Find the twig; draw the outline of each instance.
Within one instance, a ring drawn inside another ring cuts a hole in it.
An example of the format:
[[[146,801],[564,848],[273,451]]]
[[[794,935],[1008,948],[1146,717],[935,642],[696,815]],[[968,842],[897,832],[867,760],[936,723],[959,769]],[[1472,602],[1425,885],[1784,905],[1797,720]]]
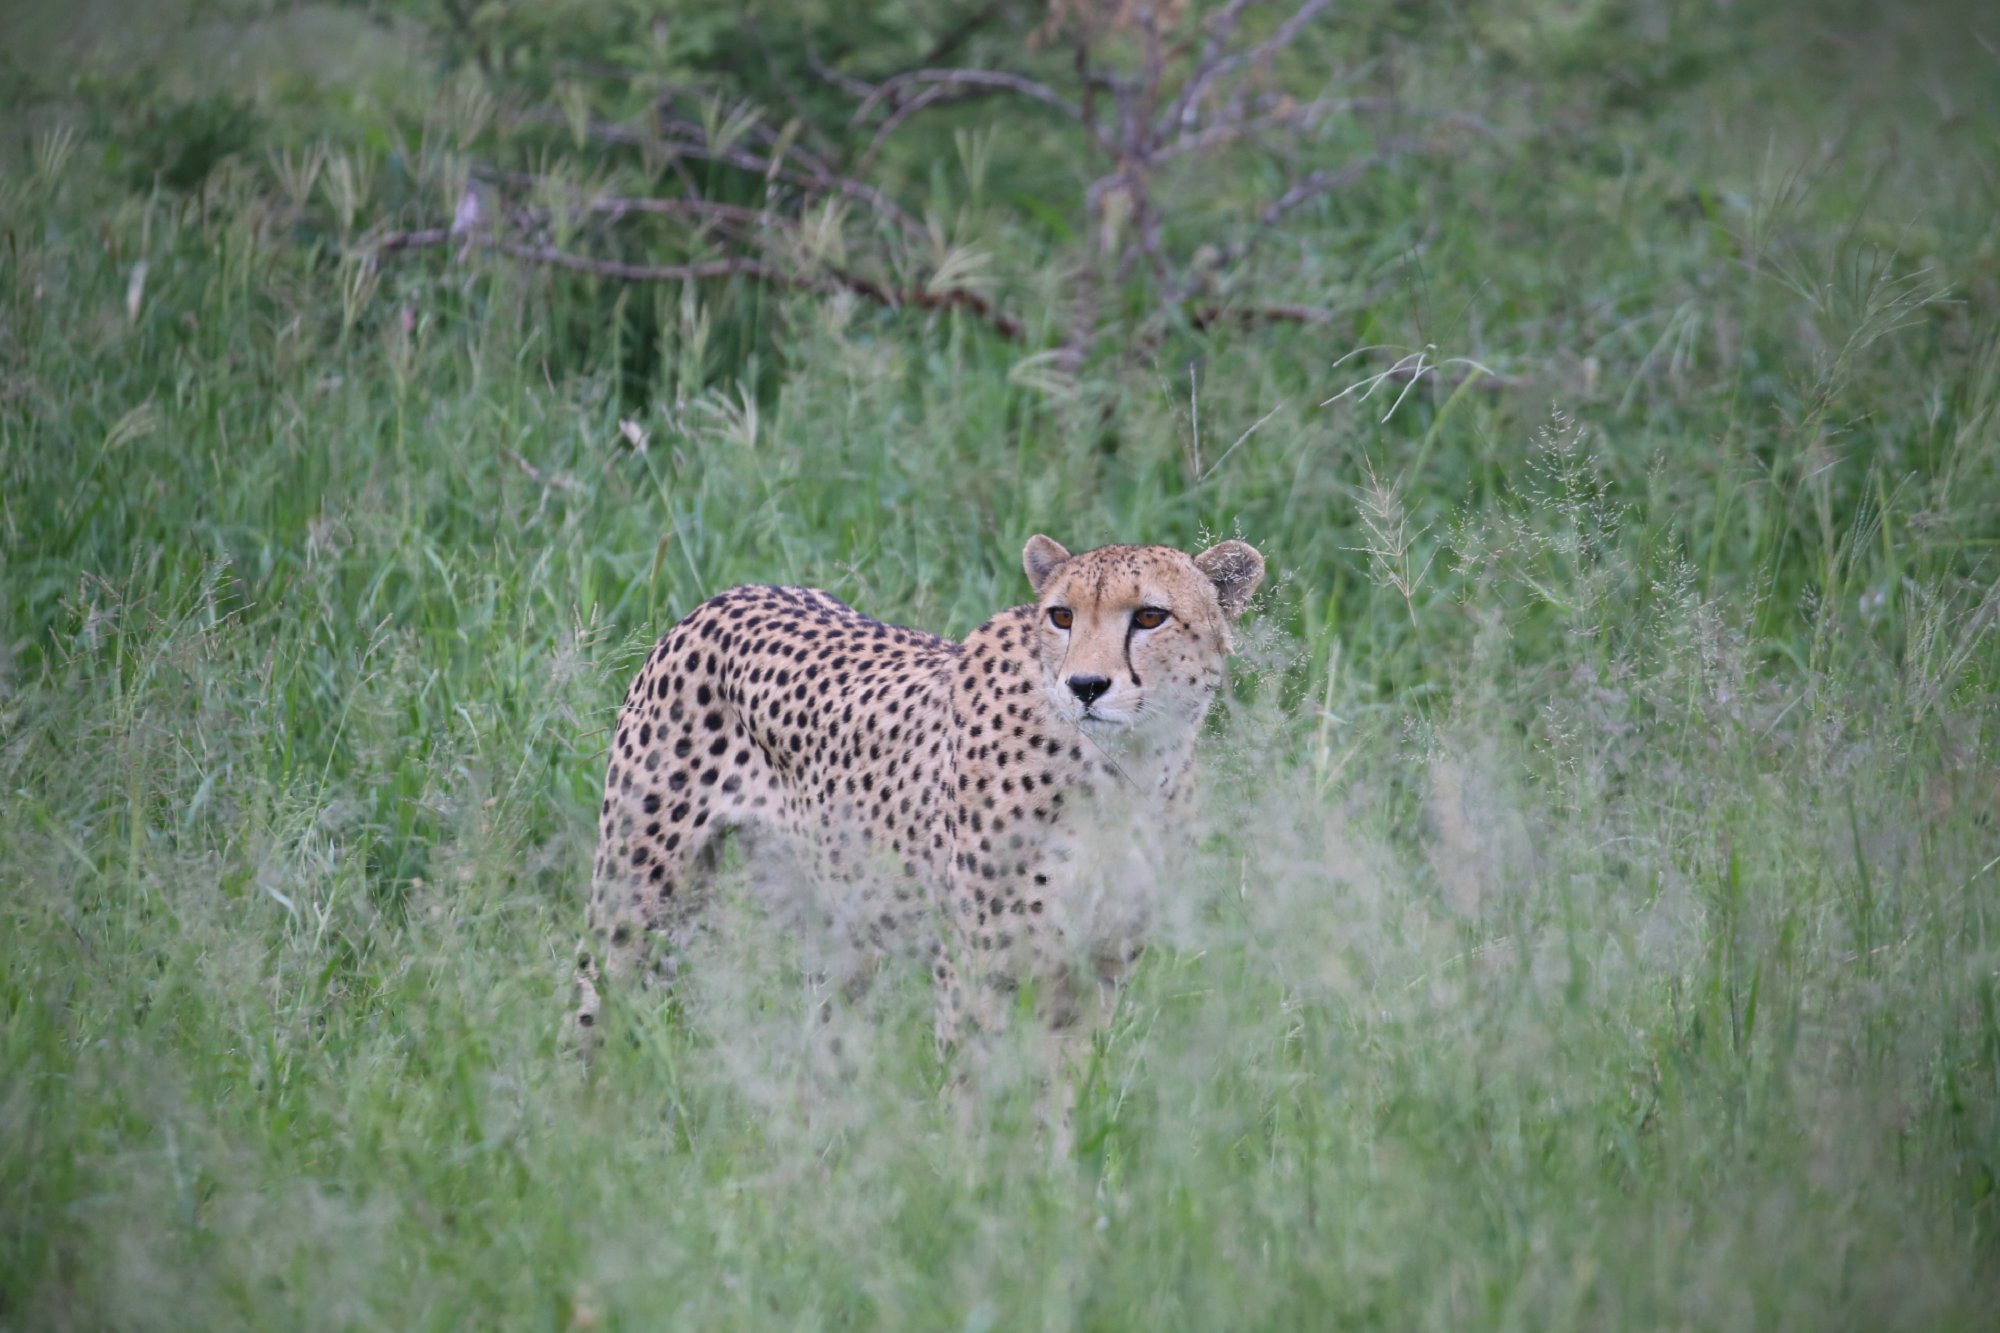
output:
[[[921,111],[949,98],[953,102],[971,99],[963,97],[950,97],[950,85],[936,84],[897,107],[877,131],[858,160],[857,170],[865,171],[870,168],[888,138],[909,119]]]
[[[982,319],[1010,341],[1018,341],[1025,333],[1025,326],[1019,318],[997,306],[986,297],[967,289],[955,289],[939,292],[919,287],[889,288],[861,276],[837,270],[830,270],[831,276],[840,286],[892,308],[908,306],[931,310],[954,308],[963,309]]]
[[[445,244],[453,237],[450,228],[431,228],[410,231],[385,233],[374,239],[373,248],[377,253],[386,253],[409,249],[427,248]]]
[[[1154,160],[1166,161],[1190,152],[1205,151],[1236,140],[1277,129],[1309,129],[1320,120],[1334,113],[1381,109],[1388,104],[1377,98],[1345,98],[1341,99],[1319,99],[1304,103],[1280,101],[1276,108],[1264,114],[1211,125],[1198,130],[1185,131],[1159,149]]]
[[[1178,125],[1184,129],[1192,125],[1197,105],[1208,85],[1217,75],[1222,54],[1250,0],[1230,0],[1229,4],[1209,21],[1208,34],[1194,72],[1183,84],[1174,100],[1158,122],[1157,132],[1162,135]]]
[[[1151,3],[1142,3],[1140,10],[1140,21],[1144,39],[1144,72],[1142,85],[1145,104],[1143,108],[1135,107],[1135,119],[1149,121],[1156,112],[1165,66],[1165,53],[1162,44],[1157,6]]]
[[[1298,9],[1276,29],[1270,37],[1245,53],[1222,60],[1219,64],[1216,77],[1228,78],[1239,69],[1261,65],[1292,44],[1308,25],[1331,4],[1331,0],[1305,0]]]
[[[1003,71],[943,68],[918,70],[895,76],[878,84],[855,111],[850,123],[857,124],[903,88],[920,83],[958,87],[973,87],[1012,92],[1050,106],[1077,120],[1083,119],[1081,109],[1044,84],[1029,78]]]
[[[755,228],[775,224],[795,226],[795,219],[766,210],[690,197],[635,198],[611,196],[601,196],[586,202],[587,211],[615,220],[628,214],[671,216],[727,223],[748,228]]]
[[[615,220],[629,214],[658,215],[728,223],[751,229],[771,224],[796,225],[795,219],[770,210],[710,200],[694,196],[638,197],[599,195],[586,198],[580,188],[571,186],[571,193],[577,197],[577,209]],[[518,188],[541,189],[553,185],[569,186],[568,182],[539,174],[474,165],[470,173],[474,179]]]
[[[1314,171],[1298,181],[1259,215],[1259,221],[1266,227],[1275,226],[1286,214],[1318,197],[1351,183],[1386,161],[1386,154],[1376,154],[1349,164],[1335,172]]]
[[[1218,17],[1210,40],[1196,69],[1156,127],[1156,132],[1163,135],[1177,124],[1184,129],[1191,126],[1198,114],[1201,100],[1216,82],[1230,78],[1239,70],[1263,63],[1294,42],[1306,26],[1330,5],[1331,0],[1304,0],[1300,7],[1263,42],[1247,51],[1228,56],[1221,55],[1245,5],[1233,2]]]

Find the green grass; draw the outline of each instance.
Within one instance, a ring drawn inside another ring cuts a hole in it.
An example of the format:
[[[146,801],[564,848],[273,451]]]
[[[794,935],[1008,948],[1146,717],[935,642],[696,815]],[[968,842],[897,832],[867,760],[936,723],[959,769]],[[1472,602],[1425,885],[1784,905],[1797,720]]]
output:
[[[288,211],[257,152],[192,196],[133,191],[110,84],[9,75],[23,125],[0,189],[0,1327],[1985,1328],[2000,1297],[2000,241],[2000,131],[1970,16],[1829,29],[1697,5],[1661,40],[1519,3],[1442,16],[1414,44],[1416,78],[1502,107],[1504,141],[1396,164],[1332,199],[1270,263],[1349,323],[1168,337],[1052,393],[975,323],[728,290],[619,293],[495,264],[409,259],[370,275]],[[1079,1089],[1074,1154],[1052,1156],[1032,1079],[1004,1062],[962,1120],[911,968],[837,1013],[841,1062],[813,1032],[812,940],[777,935],[748,891],[733,896],[674,1002],[629,1005],[592,1072],[558,1049],[608,722],[638,656],[676,614],[732,581],[809,581],[883,617],[956,633],[1025,595],[1016,553],[1037,529],[1073,545],[1242,533],[1274,569],[1207,754],[1201,854],[1168,884],[1166,922]],[[1387,361],[1337,359],[1364,343],[1427,344],[1505,371],[1506,384],[1319,405]],[[1058,244],[996,208],[984,234],[1036,327],[1057,328]],[[301,143],[313,104],[251,84],[277,142]],[[618,340],[641,302],[662,341],[641,386]],[[338,105],[340,127],[405,113]]]

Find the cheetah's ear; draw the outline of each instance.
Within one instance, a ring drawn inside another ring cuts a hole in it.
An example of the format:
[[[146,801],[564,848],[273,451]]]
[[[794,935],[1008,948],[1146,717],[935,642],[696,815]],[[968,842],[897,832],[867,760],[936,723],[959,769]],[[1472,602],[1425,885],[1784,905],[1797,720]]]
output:
[[[1221,609],[1232,620],[1239,618],[1262,581],[1266,565],[1261,554],[1248,544],[1238,540],[1226,540],[1193,557],[1196,565],[1215,585]]]
[[[1070,559],[1071,552],[1046,535],[1036,534],[1029,539],[1023,551],[1023,567],[1033,590],[1037,596],[1060,565]]]

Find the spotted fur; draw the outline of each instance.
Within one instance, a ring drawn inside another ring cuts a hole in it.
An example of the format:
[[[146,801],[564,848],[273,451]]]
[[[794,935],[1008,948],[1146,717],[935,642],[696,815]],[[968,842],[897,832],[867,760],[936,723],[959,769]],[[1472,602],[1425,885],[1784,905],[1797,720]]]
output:
[[[1194,556],[1161,546],[1112,546],[1075,555],[1037,535],[1022,554],[1036,602],[999,613],[960,642],[871,620],[817,589],[759,586],[731,588],[697,607],[661,638],[629,688],[612,743],[589,910],[600,958],[582,960],[576,1024],[595,1024],[602,986],[669,967],[701,908],[718,835],[731,828],[776,835],[868,942],[928,937],[941,1044],[1003,1025],[1017,988],[1033,979],[1042,1014],[1057,1027],[1074,1021],[1096,989],[1114,988],[1141,948],[1147,912],[1104,909],[1107,859],[1090,855],[1091,833],[1108,833],[1144,871],[1150,846],[1183,823],[1194,740],[1222,678],[1232,627],[1264,575],[1261,555],[1233,540]]]

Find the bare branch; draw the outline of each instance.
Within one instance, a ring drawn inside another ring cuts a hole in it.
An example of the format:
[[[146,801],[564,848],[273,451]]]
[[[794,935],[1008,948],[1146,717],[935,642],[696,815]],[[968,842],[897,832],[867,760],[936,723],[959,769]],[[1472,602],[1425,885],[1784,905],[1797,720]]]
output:
[[[788,227],[796,225],[793,219],[767,210],[688,197],[637,198],[602,196],[588,201],[586,207],[588,211],[615,220],[629,214],[668,216],[723,223],[753,229],[775,224]]]
[[[1304,0],[1297,11],[1280,25],[1269,38],[1243,54],[1223,60],[1218,67],[1218,77],[1228,78],[1241,68],[1252,68],[1264,64],[1293,43],[1309,24],[1331,4],[1332,0]]]
[[[1184,132],[1163,146],[1155,156],[1155,161],[1167,161],[1188,153],[1205,151],[1233,141],[1280,129],[1309,129],[1323,119],[1336,113],[1383,109],[1387,104],[1380,98],[1346,98],[1342,99],[1320,99],[1302,103],[1280,98],[1267,113],[1231,120]]]
[[[963,87],[979,87],[1012,92],[1050,106],[1077,120],[1083,119],[1081,109],[1044,84],[1026,77],[1002,71],[945,68],[920,70],[895,76],[878,85],[855,111],[851,123],[858,123],[903,88],[916,84],[940,84]]]
[[[1143,3],[1139,13],[1144,40],[1144,71],[1142,87],[1145,94],[1145,106],[1138,111],[1137,120],[1150,120],[1156,111],[1165,64],[1165,54],[1159,23],[1158,7],[1153,3]]]
[[[1217,16],[1197,67],[1184,84],[1178,96],[1157,124],[1156,132],[1163,135],[1177,125],[1184,130],[1193,127],[1202,100],[1216,82],[1230,78],[1240,70],[1263,63],[1296,40],[1300,33],[1331,4],[1331,0],[1305,0],[1265,41],[1247,51],[1225,57],[1222,53],[1246,4],[1233,2]]]
[[[866,81],[825,64],[814,45],[809,42],[806,54],[809,67],[815,75],[825,82],[857,98],[866,97],[874,87]]]
[[[911,307],[932,310],[955,308],[963,309],[984,320],[1008,340],[1018,340],[1025,334],[1025,326],[1019,318],[999,308],[987,298],[970,290],[956,289],[939,292],[920,287],[889,288],[858,275],[838,270],[830,270],[831,277],[842,287],[892,308]]]
[[[715,90],[678,85],[655,96],[641,120],[583,123],[580,132],[603,142],[643,147],[653,177],[665,170],[670,197],[620,197],[606,188],[474,172],[516,196],[460,238],[521,262],[634,282],[737,276],[811,291],[845,292],[885,307],[965,311],[1010,340],[1026,336],[1024,321],[972,290],[931,291],[911,277],[943,239],[875,178],[889,139],[925,112],[1000,95],[1037,103],[1078,124],[1086,147],[1076,268],[1066,287],[1056,364],[1072,372],[1126,322],[1126,284],[1144,274],[1158,304],[1132,331],[1141,340],[1225,325],[1315,324],[1346,317],[1338,311],[1294,302],[1258,304],[1233,295],[1261,284],[1220,280],[1298,211],[1400,155],[1438,151],[1451,141],[1443,127],[1497,133],[1477,116],[1411,110],[1390,96],[1352,96],[1356,72],[1273,71],[1332,9],[1332,0],[1258,0],[1219,0],[1201,25],[1179,22],[1180,0],[1060,0],[1034,39],[1072,43],[1072,67],[1041,80],[1013,70],[975,67],[985,34],[1020,15],[1012,0],[950,0],[955,15],[919,67],[874,82],[828,66],[809,48],[810,72],[853,97],[846,129],[813,127],[811,112],[782,80],[770,115],[729,97],[727,131],[716,130]],[[1215,161],[1245,150],[1292,160],[1276,197],[1241,200],[1231,230],[1186,254],[1161,187],[1174,163]],[[640,215],[671,219],[672,253],[712,256],[671,266],[632,263],[576,251],[618,249],[603,239],[620,220]],[[1332,117],[1380,118],[1373,148],[1343,164],[1312,170],[1297,158],[1306,136]],[[701,162],[761,177],[761,197],[727,205],[703,197]],[[389,233],[377,239],[376,253],[459,243],[442,230]],[[551,244],[567,219],[602,219],[573,250]],[[863,245],[856,273],[833,263],[841,241]],[[527,120],[569,128],[570,119],[548,105],[526,112]],[[1426,123],[1440,143],[1409,138],[1406,117]],[[824,204],[833,241],[810,211]],[[1392,367],[1380,382],[1394,383],[1405,368]],[[1402,386],[1437,375],[1429,366]],[[780,125],[787,99],[798,114]]]
[[[1250,0],[1232,0],[1207,23],[1208,32],[1194,69],[1156,125],[1156,133],[1162,136],[1177,125],[1185,129],[1192,125],[1195,107],[1213,78],[1226,48]]]
[[[1097,114],[1097,95],[1099,84],[1093,76],[1088,42],[1079,30],[1074,43],[1073,69],[1082,91],[1079,109],[1079,120],[1092,141],[1104,145]]]
[[[819,193],[832,193],[863,202],[917,240],[928,241],[927,229],[880,190],[866,183],[833,173],[823,165],[799,154],[813,169],[795,170],[768,156],[739,147],[717,147],[708,142],[705,132],[697,125],[676,118],[663,124],[661,133],[651,133],[608,122],[590,121],[586,131],[592,137],[605,142],[658,147],[680,155],[712,161]],[[565,123],[557,112],[533,111],[525,117],[535,123]]]
[[[752,229],[778,224],[792,227],[796,220],[767,209],[718,202],[694,196],[654,197],[632,197],[601,195],[588,196],[579,188],[571,187],[576,209],[615,221],[629,214],[666,216],[721,223]],[[547,176],[474,164],[470,174],[477,180],[524,189],[542,189],[554,184],[568,184]]]
[[[536,264],[625,281],[662,282],[697,280],[731,276],[744,276],[782,282],[795,282],[791,276],[762,261],[736,257],[676,265],[650,265],[578,255],[548,246],[524,243],[497,237],[491,243],[502,255]],[[377,254],[436,247],[452,239],[448,229],[433,228],[380,234],[370,242]]]
[[[374,239],[372,246],[377,253],[394,252],[409,249],[429,248],[445,244],[453,238],[450,228],[431,228],[409,231],[386,233]]]
[[[1266,227],[1274,226],[1288,213],[1318,197],[1351,183],[1387,160],[1387,153],[1378,153],[1351,163],[1333,172],[1314,170],[1294,184],[1259,215],[1259,221]]]
[[[951,97],[950,84],[936,84],[897,107],[878,130],[858,160],[857,170],[866,171],[872,166],[879,152],[889,137],[909,119],[919,112],[944,100],[956,101],[965,99]]]
[[[1223,324],[1234,324],[1247,327],[1263,324],[1317,324],[1330,322],[1338,317],[1338,312],[1325,308],[1298,304],[1285,304],[1231,307],[1215,302],[1190,310],[1187,315],[1190,326],[1201,331]]]
[[[549,267],[631,282],[677,282],[739,276],[799,285],[792,276],[763,261],[735,257],[677,265],[649,265],[578,255],[548,246],[500,240],[495,243],[498,250],[509,257]]]
[[[523,262],[627,282],[678,282],[740,276],[813,291],[844,289],[892,309],[908,307],[929,310],[962,309],[980,319],[1008,340],[1018,340],[1025,334],[1024,322],[978,293],[961,289],[938,292],[916,287],[891,287],[857,274],[829,267],[821,274],[793,273],[764,261],[745,257],[729,257],[678,265],[651,265],[580,255],[552,247],[500,238],[492,242],[499,253]],[[377,254],[442,246],[452,239],[447,228],[384,233],[371,241]]]

